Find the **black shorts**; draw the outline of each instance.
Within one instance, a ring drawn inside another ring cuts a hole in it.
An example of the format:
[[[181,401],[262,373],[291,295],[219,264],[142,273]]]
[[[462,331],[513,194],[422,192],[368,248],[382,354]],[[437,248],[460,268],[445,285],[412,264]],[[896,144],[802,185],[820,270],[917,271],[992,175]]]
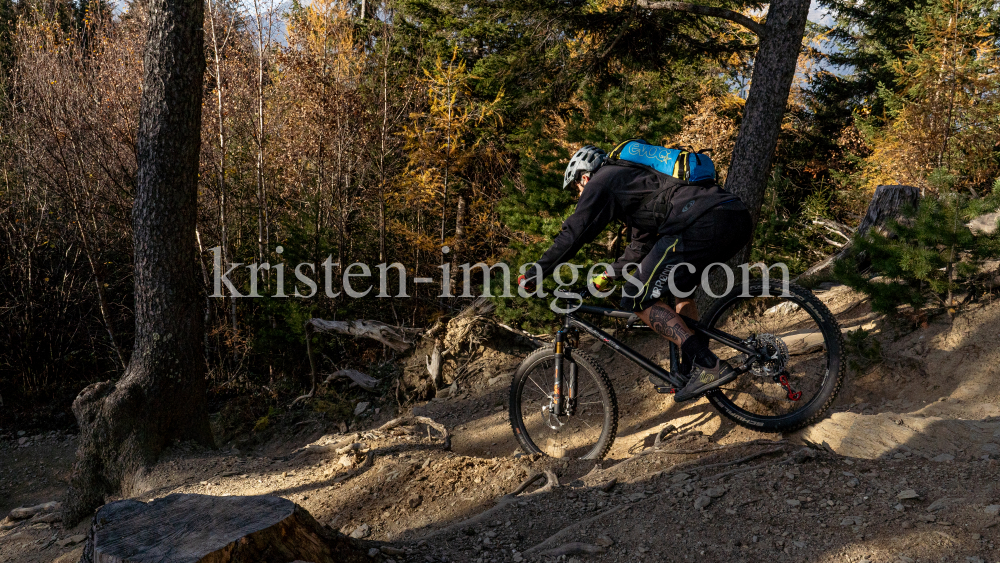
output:
[[[701,281],[702,272],[709,264],[728,261],[749,242],[752,232],[752,221],[749,213],[741,201],[736,200],[718,205],[703,215],[690,226],[678,235],[666,235],[657,240],[650,251],[641,262],[637,271],[630,271],[643,285],[639,291],[633,283],[626,283],[623,288],[624,294],[620,307],[625,310],[641,311],[650,307],[663,296],[669,295],[669,278],[673,271],[673,285],[679,291],[685,293],[695,289]],[[685,264],[693,265],[693,270]]]

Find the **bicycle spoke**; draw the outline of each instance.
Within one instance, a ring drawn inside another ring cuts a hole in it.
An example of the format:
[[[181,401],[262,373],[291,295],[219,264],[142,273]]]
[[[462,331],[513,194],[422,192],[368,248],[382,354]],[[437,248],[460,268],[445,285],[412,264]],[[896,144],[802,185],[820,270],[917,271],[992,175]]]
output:
[[[542,361],[529,368],[528,372],[521,375],[518,413],[523,430],[519,437],[529,439],[531,445],[549,456],[579,458],[589,456],[601,457],[606,450],[605,445],[596,450],[602,439],[605,433],[608,416],[617,416],[609,407],[599,382],[586,364],[578,362],[576,407],[573,415],[562,414],[556,417],[547,410],[552,396],[540,382],[551,382],[554,377],[554,362]]]
[[[545,391],[540,385],[535,382],[533,378],[529,378],[532,383],[537,387],[542,394],[543,396],[548,397],[548,395]]]
[[[804,408],[820,393],[829,377],[830,353],[824,332],[814,307],[806,308],[800,305],[802,299],[793,293],[790,297],[761,297],[737,298],[727,303],[724,313],[715,316],[712,327],[746,340],[751,346],[764,351],[736,381],[720,388],[717,400],[729,403],[748,416],[759,420],[787,416]],[[734,365],[743,365],[749,357],[713,341],[710,346],[718,356]],[[778,380],[779,376],[786,377],[791,389],[800,393],[798,400],[789,399],[789,391]],[[808,293],[799,288],[800,293]]]

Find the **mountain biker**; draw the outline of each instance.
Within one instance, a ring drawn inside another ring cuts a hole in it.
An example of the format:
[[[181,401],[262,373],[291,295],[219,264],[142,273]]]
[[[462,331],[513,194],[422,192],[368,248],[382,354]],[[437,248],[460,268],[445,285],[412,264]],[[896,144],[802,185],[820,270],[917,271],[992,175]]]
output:
[[[575,211],[563,224],[552,245],[537,262],[540,277],[520,276],[517,283],[527,291],[534,291],[535,284],[571,258],[587,243],[595,239],[612,220],[624,222],[632,235],[630,245],[609,270],[591,280],[600,291],[610,287],[612,280],[621,277],[625,264],[640,263],[635,276],[643,285],[643,290],[630,297],[626,287],[621,304],[622,309],[636,312],[640,319],[659,334],[678,345],[682,351],[681,373],[688,376],[686,384],[674,394],[677,401],[689,400],[735,379],[737,372],[711,352],[707,336],[693,334],[678,313],[698,320],[698,313],[694,299],[677,294],[676,311],[658,298],[668,290],[671,271],[677,291],[690,296],[708,265],[730,259],[751,239],[752,219],[742,201],[712,181],[699,185],[688,184],[646,168],[609,160],[604,150],[587,144],[574,154],[565,171],[563,189],[572,186],[578,193],[579,200]],[[651,375],[654,385],[671,385]]]

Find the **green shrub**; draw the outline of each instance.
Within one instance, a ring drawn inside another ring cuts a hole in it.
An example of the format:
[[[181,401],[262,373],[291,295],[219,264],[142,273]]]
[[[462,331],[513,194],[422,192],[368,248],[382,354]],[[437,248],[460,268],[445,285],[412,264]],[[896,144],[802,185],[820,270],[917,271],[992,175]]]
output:
[[[930,303],[951,310],[960,306],[984,287],[985,281],[980,274],[985,260],[1000,256],[1000,233],[973,233],[966,225],[971,219],[1000,207],[1000,180],[995,187],[994,194],[986,198],[972,198],[952,190],[954,178],[938,171],[928,179],[940,188],[938,195],[928,195],[921,200],[917,209],[904,209],[901,219],[889,221],[884,232],[873,228],[866,236],[854,238],[852,252],[834,266],[834,274],[841,282],[871,297],[873,311],[893,312],[902,304],[920,308]],[[965,298],[960,302],[957,297],[964,294]]]

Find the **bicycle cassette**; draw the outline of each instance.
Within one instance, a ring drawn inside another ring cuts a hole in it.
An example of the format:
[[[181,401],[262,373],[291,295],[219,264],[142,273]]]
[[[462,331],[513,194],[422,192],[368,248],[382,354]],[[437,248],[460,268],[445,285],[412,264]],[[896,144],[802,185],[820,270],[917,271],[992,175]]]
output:
[[[771,334],[760,334],[755,337],[753,345],[759,352],[758,360],[753,362],[750,372],[759,377],[772,377],[784,372],[789,360],[789,350],[781,338]]]

